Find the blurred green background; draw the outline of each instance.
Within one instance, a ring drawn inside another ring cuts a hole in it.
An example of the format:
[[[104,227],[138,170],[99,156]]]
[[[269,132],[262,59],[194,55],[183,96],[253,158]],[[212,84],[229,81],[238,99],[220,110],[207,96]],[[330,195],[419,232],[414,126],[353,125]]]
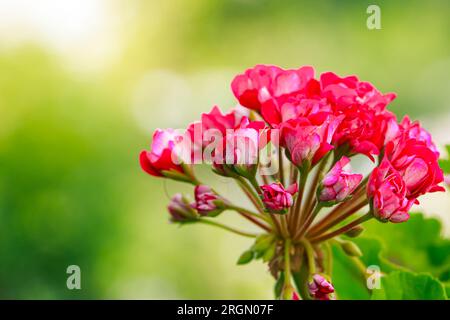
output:
[[[261,262],[241,267],[234,266],[238,255],[250,245],[250,241],[202,226],[179,227],[169,224],[166,209],[168,196],[179,190],[190,192],[188,187],[145,175],[138,165],[138,153],[150,144],[152,131],[158,127],[181,128],[217,103],[225,110],[235,105],[229,85],[234,75],[258,63],[275,64],[288,68],[312,64],[318,72],[331,70],[341,74],[354,74],[374,83],[381,91],[399,94],[390,107],[400,116],[407,114],[423,122],[440,146],[450,142],[450,1],[372,1],[178,0],[156,1],[56,0],[24,1],[0,0],[0,298],[146,298],[218,298],[272,298],[272,280]],[[440,217],[448,235],[450,200],[448,194],[436,194],[423,199],[422,206],[428,215]],[[66,267],[72,264],[81,266],[82,291],[66,289]],[[367,30],[368,4],[378,4],[381,8],[382,30]],[[214,178],[216,186],[240,199],[233,186],[227,180]],[[224,221],[239,223],[230,213]]]

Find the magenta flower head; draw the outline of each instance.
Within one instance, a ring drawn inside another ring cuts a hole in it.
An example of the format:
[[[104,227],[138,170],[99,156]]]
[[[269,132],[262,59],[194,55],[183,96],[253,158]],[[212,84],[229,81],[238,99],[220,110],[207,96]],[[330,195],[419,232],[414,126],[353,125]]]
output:
[[[303,167],[307,162],[310,166],[315,164],[331,150],[333,149],[331,142],[333,135],[340,121],[340,118],[325,113],[321,113],[307,118],[299,118],[290,120],[282,124],[281,129],[281,144],[286,148],[288,157],[296,167]]]
[[[191,206],[196,209],[201,216],[216,216],[222,212],[225,208],[225,203],[222,198],[219,197],[209,186],[203,185],[199,185],[195,187],[195,201]]]
[[[344,156],[339,160],[325,177],[322,181],[321,189],[319,187],[319,201],[324,202],[328,202],[332,204],[343,201],[350,196],[359,184],[363,178],[363,175],[359,174],[351,174],[345,167],[350,163],[350,159]]]
[[[267,185],[260,186],[263,192],[262,198],[265,205],[268,210],[273,213],[285,213],[285,210],[293,205],[293,195],[298,191],[298,187],[296,183],[293,184],[286,189],[285,189],[281,183],[278,182]]]
[[[169,204],[167,208],[171,216],[171,222],[184,222],[196,220],[198,216],[189,203],[180,193],[174,195],[171,199]]]
[[[140,164],[142,169],[150,175],[158,177],[163,177],[165,172],[176,172],[183,173],[183,169],[174,159],[174,154],[173,154],[177,141],[181,137],[172,129],[164,129],[166,130],[157,129],[154,134],[151,149],[151,151],[142,151],[140,155]]]
[[[312,297],[313,297],[317,300],[328,300],[332,299],[331,294],[335,292],[334,288],[330,282],[328,281],[322,276],[318,274],[314,274],[312,278],[312,282],[309,285],[309,291]]]
[[[414,203],[415,199],[408,200],[407,196],[407,189],[406,184],[399,172],[393,168],[390,162],[385,158],[380,165],[380,166],[374,169],[368,181],[367,193],[372,210],[373,215],[379,220],[383,222],[390,221],[396,223],[407,221],[409,217],[408,211]]]

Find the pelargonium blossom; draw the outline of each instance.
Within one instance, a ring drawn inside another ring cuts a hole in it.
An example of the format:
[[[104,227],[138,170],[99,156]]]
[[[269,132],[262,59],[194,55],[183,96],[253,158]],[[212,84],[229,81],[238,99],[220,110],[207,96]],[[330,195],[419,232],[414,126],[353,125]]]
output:
[[[297,184],[294,184],[285,189],[283,185],[279,183],[274,183],[267,185],[260,186],[263,192],[262,198],[263,196],[263,201],[269,211],[270,210],[279,213],[293,205],[293,197],[298,190]]]
[[[342,157],[333,167],[327,174],[322,181],[322,186],[319,190],[319,201],[324,202],[339,202],[344,200],[352,194],[359,184],[363,178],[363,175],[359,174],[351,174],[346,167],[350,163],[350,159],[346,157]]]
[[[303,166],[305,161],[313,165],[325,156],[328,152],[334,148],[332,144],[332,138],[341,119],[325,113],[319,113],[305,118],[298,118],[289,120],[281,125],[281,145],[286,148],[290,159],[292,163],[299,167]]]
[[[407,199],[407,186],[402,176],[392,165],[387,159],[384,159],[379,167],[375,168],[372,173],[368,182],[368,197],[371,201],[371,206],[375,217],[382,221],[403,222],[409,219],[409,210],[414,203],[415,199]]]
[[[444,175],[439,165],[439,151],[430,133],[417,121],[412,121],[406,116],[400,123],[388,107],[396,94],[383,94],[371,83],[359,80],[356,76],[341,77],[331,72],[326,72],[315,78],[314,68],[307,66],[289,70],[269,65],[258,65],[233,78],[231,88],[240,105],[225,113],[216,106],[186,128],[179,131],[171,129],[156,130],[150,150],[141,151],[140,163],[143,170],[151,175],[189,183],[195,186],[194,193],[195,201],[191,203],[182,194],[176,194],[170,201],[168,208],[171,222],[210,225],[253,239],[254,243],[238,258],[238,264],[244,264],[256,259],[263,259],[276,281],[275,292],[276,298],[329,300],[335,298],[335,289],[331,283],[332,257],[328,245],[339,246],[344,254],[354,259],[364,253],[356,243],[340,236],[358,237],[364,229],[361,225],[372,217],[382,222],[407,222],[411,209],[424,194],[443,190]],[[205,163],[212,166],[213,172],[226,178],[247,201],[242,204],[230,199],[203,182],[196,174],[192,164]],[[351,173],[348,164],[354,155],[363,155],[377,162],[374,169],[366,175]],[[227,215],[236,214],[257,228],[258,232],[249,232],[221,222],[218,214]]]
[[[165,130],[157,129],[154,134],[150,152],[145,150],[140,153],[140,164],[142,169],[149,174],[158,177],[164,177],[164,171],[175,171],[183,174],[183,169],[180,164],[181,160],[177,156],[175,149],[177,144],[180,140],[180,136],[174,129],[167,129]]]

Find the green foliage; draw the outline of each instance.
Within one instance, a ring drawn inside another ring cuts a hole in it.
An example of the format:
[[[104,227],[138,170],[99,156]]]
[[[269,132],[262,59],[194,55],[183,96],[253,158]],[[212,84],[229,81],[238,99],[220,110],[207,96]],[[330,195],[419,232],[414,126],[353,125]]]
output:
[[[447,159],[441,159],[439,160],[439,164],[441,168],[444,172],[446,174],[450,174],[450,145],[446,145],[447,157]]]
[[[400,224],[382,224],[376,221],[365,224],[366,231],[362,237],[352,239],[362,251],[363,255],[359,258],[347,256],[337,241],[333,246],[334,267],[332,276],[337,295],[341,299],[443,299],[447,297],[445,290],[449,291],[449,284],[444,285],[441,281],[448,281],[450,265],[450,240],[442,238],[440,222],[433,218],[426,218],[421,214],[413,214],[408,222]],[[366,286],[366,279],[369,275],[366,271],[367,266],[378,266],[382,274],[381,283],[381,289],[368,290]]]
[[[258,236],[251,248],[243,252],[239,258],[237,264],[240,265],[246,264],[250,262],[254,259],[258,259],[262,258],[263,262],[267,262],[272,259],[275,253],[277,244],[276,237],[272,234],[264,234],[259,236]]]
[[[438,280],[427,274],[414,274],[410,272],[401,272],[397,271],[381,278],[381,288],[374,290],[371,299],[376,300],[388,299],[391,300],[445,300],[447,297],[444,287]]]

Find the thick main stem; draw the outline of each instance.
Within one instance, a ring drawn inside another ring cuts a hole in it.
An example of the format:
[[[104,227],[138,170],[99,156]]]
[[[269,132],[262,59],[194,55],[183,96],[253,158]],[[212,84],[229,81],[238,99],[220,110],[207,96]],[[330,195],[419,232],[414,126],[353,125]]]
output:
[[[302,239],[301,242],[305,249],[306,254],[307,256],[309,272],[310,276],[313,276],[315,273],[315,265],[314,250],[311,244],[308,240],[304,239]]]

